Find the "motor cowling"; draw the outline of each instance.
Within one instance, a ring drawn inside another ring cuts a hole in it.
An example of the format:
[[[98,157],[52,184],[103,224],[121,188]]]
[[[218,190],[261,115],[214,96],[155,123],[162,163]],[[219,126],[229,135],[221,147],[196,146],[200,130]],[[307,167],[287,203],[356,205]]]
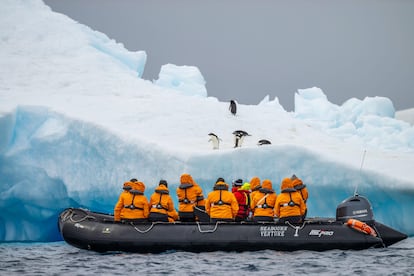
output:
[[[356,219],[360,221],[369,223],[374,221],[374,217],[371,205],[367,198],[359,195],[355,195],[346,199],[337,206],[336,213],[336,220],[341,221],[345,223],[350,219]]]

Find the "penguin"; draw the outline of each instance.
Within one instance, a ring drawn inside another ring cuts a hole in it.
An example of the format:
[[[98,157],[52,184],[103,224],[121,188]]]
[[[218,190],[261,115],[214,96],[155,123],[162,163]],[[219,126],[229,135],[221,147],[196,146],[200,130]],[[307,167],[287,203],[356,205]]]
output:
[[[210,140],[209,138],[208,142],[212,142],[213,146],[213,149],[219,149],[219,141],[221,140],[217,135],[213,133],[209,133],[208,135],[210,136]]]
[[[237,106],[235,101],[233,100],[231,100],[230,103],[229,109],[232,114],[235,115],[236,115],[237,110]]]
[[[262,145],[269,145],[272,143],[268,140],[264,139],[260,140],[259,140],[257,144],[257,145],[261,146]]]
[[[239,147],[241,147],[242,144],[245,136],[252,136],[245,131],[241,130],[237,130],[232,133],[234,136],[235,141],[235,145],[234,148]]]

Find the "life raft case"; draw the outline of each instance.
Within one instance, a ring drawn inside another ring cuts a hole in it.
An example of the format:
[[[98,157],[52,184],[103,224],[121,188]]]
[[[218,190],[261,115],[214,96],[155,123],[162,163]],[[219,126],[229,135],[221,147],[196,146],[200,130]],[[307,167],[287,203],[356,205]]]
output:
[[[374,217],[372,207],[368,199],[357,194],[353,196],[346,199],[337,206],[336,213],[336,220],[339,221],[346,222],[350,219],[356,219],[363,222],[370,223],[374,223]]]

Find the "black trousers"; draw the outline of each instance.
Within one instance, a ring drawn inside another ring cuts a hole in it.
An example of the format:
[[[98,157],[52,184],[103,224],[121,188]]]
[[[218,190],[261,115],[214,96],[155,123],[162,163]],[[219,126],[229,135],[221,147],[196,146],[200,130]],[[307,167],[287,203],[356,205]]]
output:
[[[254,216],[253,219],[253,221],[258,222],[272,222],[274,221],[273,217],[269,216]]]
[[[149,215],[148,220],[151,222],[168,222],[168,216],[169,215],[160,213],[152,212]]]
[[[182,222],[193,222],[195,221],[195,217],[194,212],[179,212],[179,220]]]
[[[210,222],[210,218],[208,214],[206,212],[204,206],[195,206],[194,209],[194,214],[197,221],[202,222]]]

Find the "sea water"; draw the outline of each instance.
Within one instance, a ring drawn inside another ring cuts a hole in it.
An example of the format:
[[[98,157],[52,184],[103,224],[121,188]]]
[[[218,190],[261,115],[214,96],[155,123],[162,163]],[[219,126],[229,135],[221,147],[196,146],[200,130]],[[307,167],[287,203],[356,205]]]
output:
[[[414,236],[387,248],[376,248],[358,251],[350,250],[333,250],[322,252],[305,251],[285,252],[268,250],[253,252],[216,252],[194,253],[175,251],[166,252],[158,254],[116,253],[99,253],[75,248],[64,242],[44,243],[6,243],[0,244],[0,275],[161,275],[261,275],[414,275]]]

